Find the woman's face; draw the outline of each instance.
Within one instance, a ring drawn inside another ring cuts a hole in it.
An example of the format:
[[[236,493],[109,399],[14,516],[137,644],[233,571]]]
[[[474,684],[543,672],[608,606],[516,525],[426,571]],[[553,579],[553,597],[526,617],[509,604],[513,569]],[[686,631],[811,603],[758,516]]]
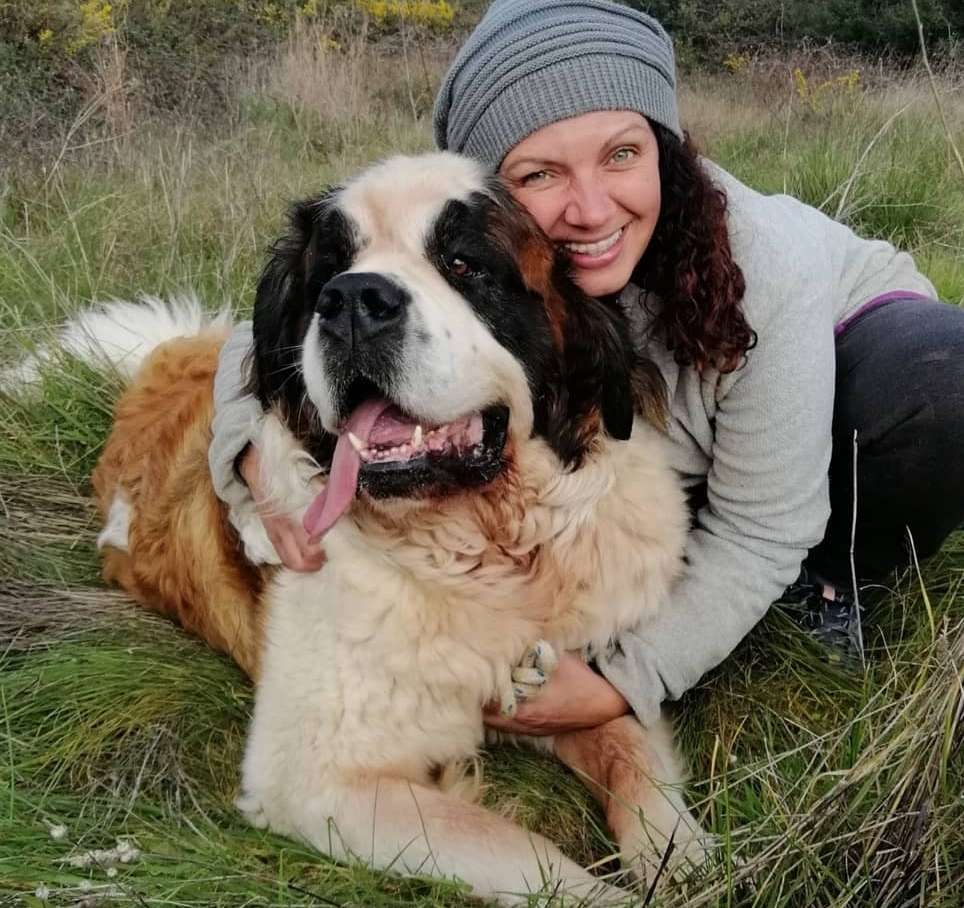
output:
[[[574,279],[582,290],[593,297],[622,291],[650,241],[660,212],[660,192],[658,147],[652,128],[641,114],[625,111],[601,111],[563,120],[543,128],[524,139],[509,152],[499,170],[514,198],[523,205],[550,238],[567,250]]]

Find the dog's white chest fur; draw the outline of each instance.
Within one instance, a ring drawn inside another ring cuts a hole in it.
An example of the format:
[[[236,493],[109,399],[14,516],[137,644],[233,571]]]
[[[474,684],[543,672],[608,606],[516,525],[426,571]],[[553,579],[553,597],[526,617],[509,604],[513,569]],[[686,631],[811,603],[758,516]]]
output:
[[[275,776],[278,762],[291,758],[288,735],[295,727],[304,747],[300,755],[315,764],[296,768],[319,778],[334,773],[342,780],[366,771],[426,781],[434,767],[472,754],[482,737],[481,704],[496,692],[495,666],[511,657],[507,631],[499,654],[490,639],[488,650],[472,639],[472,618],[443,613],[450,603],[434,599],[390,566],[358,560],[341,565],[336,555],[318,576],[284,573],[273,592],[267,635],[268,643],[247,766],[255,765],[259,723],[272,730],[259,738],[270,745],[288,739],[270,759],[268,773]]]

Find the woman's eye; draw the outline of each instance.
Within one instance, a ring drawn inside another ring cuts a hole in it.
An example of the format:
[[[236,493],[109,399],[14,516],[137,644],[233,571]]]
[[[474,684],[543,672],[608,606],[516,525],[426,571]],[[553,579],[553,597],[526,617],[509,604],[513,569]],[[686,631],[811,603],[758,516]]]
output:
[[[549,178],[549,171],[541,170],[527,174],[520,179],[520,184],[524,186],[531,186],[543,182]]]
[[[635,157],[636,153],[632,148],[620,148],[613,153],[611,160],[615,163],[625,163],[631,160]]]

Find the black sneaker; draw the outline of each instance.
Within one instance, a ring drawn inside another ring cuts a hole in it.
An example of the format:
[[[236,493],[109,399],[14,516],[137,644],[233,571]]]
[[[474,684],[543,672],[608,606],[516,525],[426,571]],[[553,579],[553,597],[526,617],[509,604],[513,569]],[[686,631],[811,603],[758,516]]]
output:
[[[811,636],[823,645],[832,661],[852,663],[863,660],[863,645],[860,608],[851,592],[837,588],[816,578],[804,566],[798,579],[785,590],[779,601],[789,616]]]

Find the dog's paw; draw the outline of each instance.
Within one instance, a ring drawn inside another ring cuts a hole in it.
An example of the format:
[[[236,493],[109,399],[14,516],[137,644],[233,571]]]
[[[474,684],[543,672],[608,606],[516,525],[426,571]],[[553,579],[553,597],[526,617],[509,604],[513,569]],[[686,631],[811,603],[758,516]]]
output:
[[[514,717],[519,704],[537,696],[546,682],[558,667],[558,658],[552,645],[544,640],[539,640],[527,647],[518,665],[513,667],[499,679],[499,697],[501,714],[506,717]]]
[[[647,828],[644,818],[632,848],[623,850],[623,864],[638,881],[647,887],[670,880],[680,881],[696,875],[710,866],[717,849],[715,838],[697,825],[692,825],[688,818],[682,818],[668,839],[655,829]]]
[[[518,666],[514,667],[511,672],[514,696],[520,701],[531,699],[538,695],[546,682],[558,668],[558,657],[552,645],[544,640],[538,640],[527,648]]]

